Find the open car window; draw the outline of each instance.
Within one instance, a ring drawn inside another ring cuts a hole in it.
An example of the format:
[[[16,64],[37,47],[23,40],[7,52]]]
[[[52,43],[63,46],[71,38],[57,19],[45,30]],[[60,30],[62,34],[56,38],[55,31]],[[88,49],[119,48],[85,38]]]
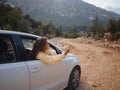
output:
[[[25,50],[27,54],[27,58],[29,58],[29,56],[32,50],[34,43],[36,39],[37,38],[32,38],[21,36],[21,39]]]
[[[61,54],[62,52],[62,50],[61,50],[56,46],[51,43],[49,43],[50,48],[52,48],[57,54]]]
[[[22,38],[22,42],[26,50],[30,50],[31,51],[33,47],[33,45],[35,41],[34,39],[26,38]]]
[[[21,36],[21,38],[22,42],[27,54],[28,59],[29,57],[30,53],[37,38],[33,38],[25,37]],[[50,43],[49,42],[49,47],[50,51],[54,54],[61,54],[63,52],[59,49],[54,45]]]

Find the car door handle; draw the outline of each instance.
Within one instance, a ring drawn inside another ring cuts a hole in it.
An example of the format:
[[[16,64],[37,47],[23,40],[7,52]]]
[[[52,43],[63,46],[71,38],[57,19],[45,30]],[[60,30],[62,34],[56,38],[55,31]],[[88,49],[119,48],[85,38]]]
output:
[[[32,69],[32,73],[36,73],[40,71],[40,68],[39,67],[35,67]]]

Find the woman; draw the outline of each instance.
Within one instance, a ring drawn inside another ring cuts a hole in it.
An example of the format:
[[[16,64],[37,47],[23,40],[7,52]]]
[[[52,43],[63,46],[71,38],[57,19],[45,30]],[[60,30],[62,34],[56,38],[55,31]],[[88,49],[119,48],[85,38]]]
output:
[[[53,64],[61,60],[63,59],[61,58],[63,58],[68,54],[69,50],[70,49],[67,49],[63,52],[65,53],[59,54],[54,55],[56,54],[52,54],[52,53],[49,49],[49,45],[46,37],[41,37],[43,38],[40,38],[37,40],[36,41],[34,44],[32,51],[30,55],[31,59],[39,59],[44,62],[49,64]]]

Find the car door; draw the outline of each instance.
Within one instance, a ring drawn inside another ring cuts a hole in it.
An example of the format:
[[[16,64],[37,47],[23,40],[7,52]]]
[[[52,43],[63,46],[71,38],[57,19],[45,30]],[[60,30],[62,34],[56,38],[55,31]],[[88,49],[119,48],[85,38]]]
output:
[[[18,51],[16,47],[16,42],[14,42],[15,40],[14,41],[11,35],[5,35],[1,34],[3,35],[0,34],[0,90],[29,90],[29,75],[28,70],[26,64],[27,63],[25,63],[18,58],[19,54],[18,56]]]
[[[41,60],[36,60],[34,61],[26,62],[29,68],[30,72],[31,88],[31,90],[56,90],[60,89],[60,88],[65,86],[66,82],[66,75],[65,68],[65,64],[61,61],[55,64],[46,64],[40,61]]]
[[[66,67],[64,62],[64,58],[63,60],[54,64],[47,64],[39,60],[34,60],[26,61],[26,65],[27,64],[30,71],[30,74],[31,86],[30,90],[57,90],[64,86],[66,83]],[[32,49],[31,45],[33,44],[34,40],[32,42],[32,39],[27,37],[28,38],[22,37],[21,36],[22,40],[22,41],[24,45],[25,49],[30,49],[30,47],[32,51]]]

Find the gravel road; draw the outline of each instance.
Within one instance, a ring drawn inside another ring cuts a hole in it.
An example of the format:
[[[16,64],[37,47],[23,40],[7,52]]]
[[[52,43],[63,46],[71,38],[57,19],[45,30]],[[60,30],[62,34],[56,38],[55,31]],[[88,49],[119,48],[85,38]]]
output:
[[[70,52],[76,55],[80,58],[81,70],[82,70],[80,84],[77,90],[120,90],[120,52],[114,50],[101,47],[98,47],[94,45],[90,44],[83,43],[79,40],[75,39],[68,39],[60,38],[56,38],[51,40],[53,42],[59,46],[64,49],[64,47],[69,46],[73,47],[72,48]]]

